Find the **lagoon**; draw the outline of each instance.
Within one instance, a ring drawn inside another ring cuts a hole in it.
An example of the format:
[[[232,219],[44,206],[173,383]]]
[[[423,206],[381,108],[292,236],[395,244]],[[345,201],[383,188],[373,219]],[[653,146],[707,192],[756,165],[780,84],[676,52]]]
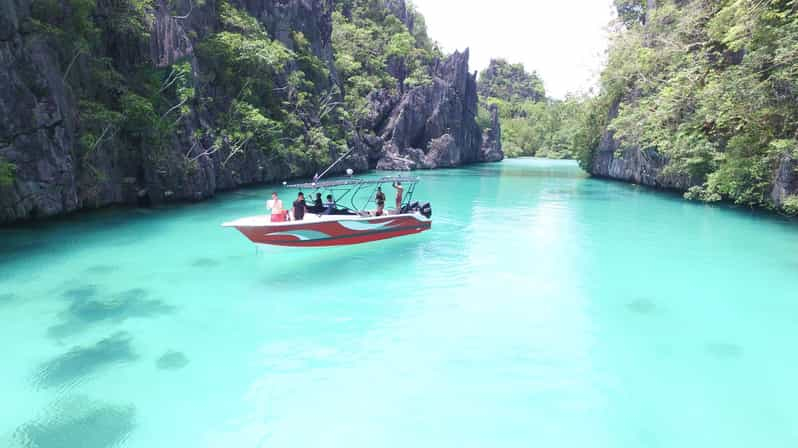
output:
[[[320,249],[255,248],[235,230],[220,228],[220,222],[261,213],[271,187],[239,190],[202,203],[155,209],[102,210],[46,223],[0,230],[0,446],[33,448],[274,447],[623,447],[798,447],[798,355],[798,223],[777,216],[697,203],[636,186],[588,178],[573,162],[519,159],[465,168],[424,172],[416,197],[433,202],[433,229],[423,234],[358,246]]]

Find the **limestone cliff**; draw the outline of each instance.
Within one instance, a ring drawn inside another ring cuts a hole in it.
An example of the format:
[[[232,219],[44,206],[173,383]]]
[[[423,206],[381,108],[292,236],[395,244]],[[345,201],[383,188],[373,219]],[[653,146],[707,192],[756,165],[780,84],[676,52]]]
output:
[[[698,179],[692,179],[684,174],[676,174],[668,173],[665,169],[669,161],[655,149],[643,149],[636,147],[622,149],[620,144],[614,137],[613,131],[604,128],[598,147],[594,150],[590,173],[596,176],[617,179],[654,187],[684,191],[702,182]],[[608,122],[618,115],[619,102],[616,102],[610,110]]]
[[[483,135],[476,122],[477,105],[476,74],[470,74],[468,67],[469,51],[457,52],[437,64],[431,84],[414,88],[408,91],[400,98],[382,97],[377,92],[372,100],[373,109],[377,112],[373,115],[370,125],[376,135],[366,141],[378,169],[404,170],[452,167],[469,163],[501,160],[500,149],[482,153]],[[492,132],[498,135],[498,122],[494,120]]]
[[[586,102],[586,119],[581,123],[585,134],[580,134],[579,164],[592,174],[682,192],[687,199],[711,202],[725,201],[740,206],[763,208],[798,216],[798,99],[798,84],[793,65],[784,63],[784,54],[794,54],[792,43],[798,39],[798,17],[793,4],[782,2],[764,2],[751,12],[744,2],[707,2],[696,0],[648,0],[644,2],[617,1],[618,23],[617,38],[611,39],[598,97]]]
[[[496,151],[482,151],[483,135],[474,122],[476,95],[474,77],[468,73],[468,52],[455,54],[435,64],[433,83],[394,93],[372,92],[369,118],[356,125],[330,106],[338,104],[339,86],[331,41],[333,0],[156,0],[146,3],[123,0],[98,0],[91,11],[76,10],[70,0],[0,0],[0,224],[116,204],[152,205],[161,202],[204,199],[221,190],[311,175],[353,145],[362,150],[347,164],[361,170],[377,167],[400,169],[441,167],[501,158]],[[403,0],[390,0],[384,6],[411,29],[414,21]],[[229,70],[249,70],[247,78],[230,78]],[[243,36],[257,45],[234,47]]]

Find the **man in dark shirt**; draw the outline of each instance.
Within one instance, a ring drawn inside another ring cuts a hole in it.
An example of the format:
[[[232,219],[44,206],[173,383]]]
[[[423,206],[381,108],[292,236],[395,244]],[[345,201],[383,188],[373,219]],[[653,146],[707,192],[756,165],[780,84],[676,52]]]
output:
[[[299,192],[297,199],[293,203],[293,210],[294,220],[299,221],[303,220],[306,210],[306,205],[304,195],[302,192]]]

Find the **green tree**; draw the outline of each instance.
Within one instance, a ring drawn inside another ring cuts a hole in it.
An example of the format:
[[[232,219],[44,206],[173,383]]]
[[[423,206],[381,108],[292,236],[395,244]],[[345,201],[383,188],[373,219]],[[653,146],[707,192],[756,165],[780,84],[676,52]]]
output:
[[[601,77],[601,91],[596,103],[606,118],[617,107],[617,116],[608,123],[592,130],[594,143],[605,128],[613,131],[623,148],[653,148],[668,159],[666,172],[690,177],[699,185],[688,192],[686,197],[711,201],[726,199],[742,205],[771,207],[770,196],[777,164],[782,156],[794,153],[798,145],[798,3],[792,0],[764,2],[748,0],[713,1],[658,1],[655,9],[640,9],[643,3],[625,2],[628,11],[646,12],[645,26],[634,26],[621,14],[626,27],[613,36],[607,66]],[[583,165],[588,167],[593,150],[580,153]]]

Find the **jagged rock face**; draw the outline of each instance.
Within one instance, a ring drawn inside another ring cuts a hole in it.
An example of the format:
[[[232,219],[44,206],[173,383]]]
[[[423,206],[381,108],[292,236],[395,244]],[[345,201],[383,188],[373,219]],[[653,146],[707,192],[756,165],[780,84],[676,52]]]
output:
[[[684,191],[701,183],[699,179],[694,179],[684,175],[667,174],[664,170],[668,163],[668,159],[653,149],[628,148],[620,149],[620,144],[614,137],[614,133],[610,130],[604,130],[599,146],[594,152],[591,170],[591,174],[597,176],[617,179],[654,187]],[[610,119],[614,118],[618,113],[619,102],[610,109]]]
[[[159,0],[156,5],[151,42],[151,53],[154,64],[159,67],[165,67],[184,57],[190,56],[193,52],[193,45],[187,34],[186,20],[194,20],[202,14],[199,9],[195,12],[192,0],[181,2],[186,4],[178,10],[186,12],[178,17],[172,15],[164,0]]]
[[[487,162],[495,162],[503,160],[504,156],[501,143],[501,131],[499,117],[499,110],[497,105],[493,104],[489,106],[489,111],[491,118],[491,126],[483,131],[483,137],[481,149],[481,160]]]
[[[653,149],[642,150],[638,148],[631,148],[621,149],[611,130],[605,130],[598,148],[594,151],[592,165],[590,173],[596,176],[616,179],[654,187],[683,191],[702,184],[701,179],[691,177],[687,175],[668,174],[664,169],[668,164],[668,159]],[[780,158],[774,174],[774,179],[770,194],[770,199],[777,208],[782,207],[786,199],[791,196],[798,195],[798,160],[792,154],[783,154]],[[618,114],[618,102],[610,109],[610,120]]]
[[[383,149],[376,168],[402,170],[447,167],[482,161],[482,133],[475,121],[477,105],[476,78],[468,70],[468,50],[462,53],[456,52],[438,65],[431,84],[414,88],[408,91],[390,113],[384,126],[377,125],[376,129]],[[382,103],[375,107],[383,112]],[[374,114],[379,117],[385,116],[382,112]]]
[[[780,157],[778,166],[774,178],[774,184],[770,195],[773,202],[777,207],[781,207],[789,196],[798,195],[798,160],[789,154],[785,154]]]
[[[295,49],[293,32],[301,32],[310,43],[313,52],[316,56],[325,61],[332,61],[332,48],[331,43],[333,0],[231,0],[232,4],[239,6],[246,10],[253,16],[263,23],[270,35],[290,49]]]
[[[43,40],[35,36],[23,36],[19,26],[29,15],[30,3],[24,1],[0,0],[3,26],[0,32],[0,160],[14,163],[16,181],[10,186],[0,186],[0,222],[16,220],[33,215],[50,215],[75,209],[79,206],[75,176],[75,166],[71,152],[74,128],[74,104],[67,92],[58,67],[56,56]]]
[[[82,209],[118,204],[151,204],[180,200],[198,200],[212,196],[216,192],[249,184],[282,181],[291,171],[284,161],[276,161],[259,148],[249,147],[233,160],[225,160],[221,152],[186,161],[197,145],[211,145],[196,136],[198,130],[211,128],[216,118],[212,109],[195,110],[181,121],[179,130],[163,146],[157,160],[149,156],[145,147],[117,151],[113,136],[104,150],[84,153],[78,149],[81,121],[76,94],[65,80],[62,71],[69,63],[36,31],[26,28],[33,0],[0,0],[0,161],[15,165],[13,184],[0,186],[0,223],[50,216]],[[475,121],[477,95],[474,76],[468,73],[468,53],[456,53],[437,65],[432,84],[394,95],[384,91],[371,93],[371,114],[355,127],[350,123],[342,124],[355,136],[349,144],[362,148],[346,166],[362,169],[377,167],[395,169],[436,168],[497,159],[497,152],[483,150],[483,136]],[[106,42],[110,57],[121,71],[147,64],[164,68],[179,60],[187,60],[193,69],[194,85],[206,97],[217,97],[214,84],[198,78],[202,68],[194,54],[199,40],[220,29],[216,0],[181,0],[170,2],[155,0],[151,13],[149,42]],[[293,49],[293,31],[303,32],[314,54],[328,64],[332,84],[336,80],[331,44],[332,0],[229,0],[261,21],[271,36]],[[391,12],[411,21],[403,0],[390,1]],[[76,57],[70,77],[80,78],[85,70],[82,57]],[[299,175],[313,175],[309,167]]]
[[[287,167],[273,162],[259,148],[249,148],[237,159],[224,164],[220,154],[198,158],[193,169],[186,169],[185,154],[194,143],[191,135],[213,119],[207,112],[197,113],[184,120],[182,136],[176,136],[157,162],[146,156],[143,151],[125,154],[114,150],[98,151],[78,156],[76,131],[79,121],[77,102],[61,71],[66,64],[44,36],[25,28],[33,0],[0,0],[0,161],[14,164],[14,180],[11,186],[0,185],[0,223],[57,215],[84,208],[99,207],[117,203],[146,204],[178,200],[195,200],[209,197],[219,190],[236,188],[241,185],[282,180],[288,171]],[[193,53],[196,41],[219,29],[216,0],[205,0],[200,6],[193,0],[170,2],[157,0],[153,4],[149,48],[121,41],[108,43],[115,66],[124,70],[145,62],[162,68],[184,58],[197,70],[197,63]],[[331,45],[332,5],[330,0],[233,0],[263,22],[270,34],[290,48],[294,45],[292,31],[300,31],[306,36],[314,53],[328,64],[334,77]],[[72,73],[79,78],[84,70],[81,57],[77,57]],[[91,175],[97,171],[103,172],[102,176]]]
[[[390,12],[406,25],[409,31],[412,33],[414,29],[414,19],[413,15],[409,13],[405,0],[386,0],[385,5],[389,12]]]

